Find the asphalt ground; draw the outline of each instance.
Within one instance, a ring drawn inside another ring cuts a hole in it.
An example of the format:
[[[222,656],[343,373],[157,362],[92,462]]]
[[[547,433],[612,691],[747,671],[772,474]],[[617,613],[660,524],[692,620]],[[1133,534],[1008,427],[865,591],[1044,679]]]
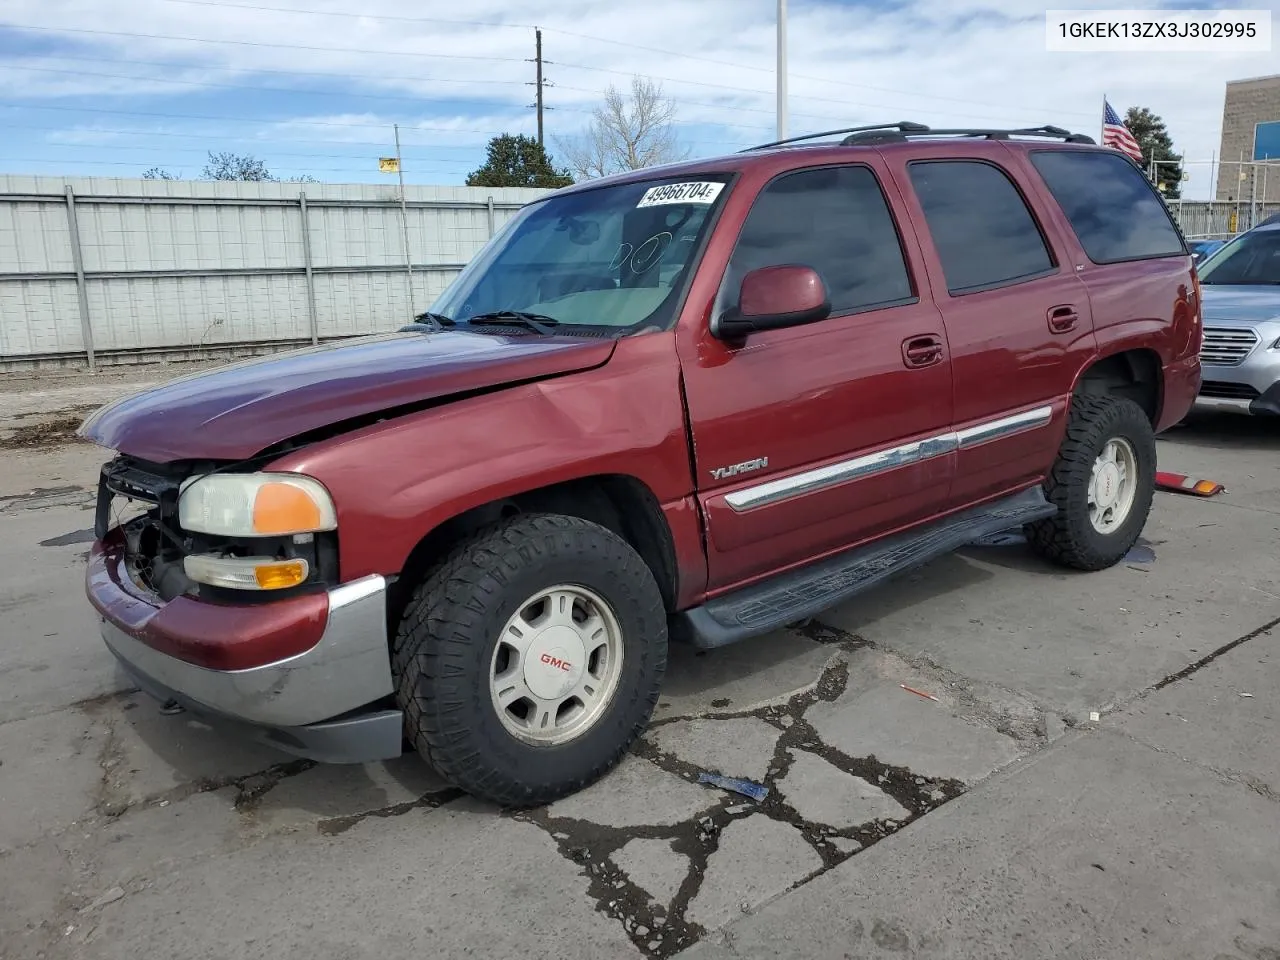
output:
[[[1196,418],[1160,439],[1160,468],[1223,481],[1228,492],[1209,500],[1160,493],[1140,547],[1114,570],[1071,574],[1037,561],[1018,540],[965,549],[800,627],[712,654],[674,650],[664,695],[647,736],[616,771],[596,786],[547,808],[513,815],[457,794],[415,757],[357,767],[319,767],[234,740],[181,715],[167,716],[116,672],[82,594],[96,474],[105,452],[69,439],[82,412],[146,378],[10,382],[0,395],[0,956],[6,958],[509,957],[870,957],[1272,960],[1280,955],[1280,473],[1280,428],[1245,418]],[[747,779],[769,790],[761,801],[697,781],[706,772]]]

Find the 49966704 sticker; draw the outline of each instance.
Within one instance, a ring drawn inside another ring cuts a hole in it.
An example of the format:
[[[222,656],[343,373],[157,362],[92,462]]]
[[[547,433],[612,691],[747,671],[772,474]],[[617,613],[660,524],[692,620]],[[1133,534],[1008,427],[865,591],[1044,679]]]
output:
[[[668,204],[685,203],[710,204],[714,202],[725,185],[720,182],[680,182],[660,185],[648,189],[637,204],[637,208],[642,208]]]

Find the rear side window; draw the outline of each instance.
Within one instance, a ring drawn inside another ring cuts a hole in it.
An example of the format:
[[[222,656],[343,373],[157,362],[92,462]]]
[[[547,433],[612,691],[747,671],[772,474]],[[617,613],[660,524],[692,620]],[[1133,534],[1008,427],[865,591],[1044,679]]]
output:
[[[1021,195],[1007,175],[994,165],[977,160],[916,161],[908,165],[912,184],[919,199],[943,269],[949,293],[956,295],[1018,282],[1051,273],[1056,268],[1040,230]]]
[[[785,175],[769,183],[756,200],[746,220],[732,258],[723,289],[722,310],[736,306],[742,279],[751,270],[772,265],[803,264],[817,271],[827,287],[835,315],[903,302],[914,296],[894,220],[874,173],[862,165],[813,169]]]
[[[1031,156],[1032,162],[1065,214],[1090,260],[1102,264],[1185,254],[1183,242],[1165,206],[1147,179],[1126,159],[1118,154],[1100,151],[1034,151]]]

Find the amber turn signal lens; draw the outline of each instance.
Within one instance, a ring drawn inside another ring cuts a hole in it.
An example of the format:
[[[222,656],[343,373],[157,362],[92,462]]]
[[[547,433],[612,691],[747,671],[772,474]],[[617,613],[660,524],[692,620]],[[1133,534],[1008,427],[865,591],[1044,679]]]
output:
[[[267,557],[223,557],[207,555],[189,555],[183,560],[186,575],[196,582],[224,588],[254,590],[280,590],[306,583],[310,567],[305,559],[278,560]]]
[[[292,560],[259,565],[254,571],[257,584],[260,589],[267,590],[284,589],[302,584],[306,579],[308,571],[308,564],[302,560]]]
[[[280,535],[319,529],[324,525],[320,507],[307,492],[292,484],[280,482],[269,482],[258,488],[253,507],[253,528],[256,535]]]

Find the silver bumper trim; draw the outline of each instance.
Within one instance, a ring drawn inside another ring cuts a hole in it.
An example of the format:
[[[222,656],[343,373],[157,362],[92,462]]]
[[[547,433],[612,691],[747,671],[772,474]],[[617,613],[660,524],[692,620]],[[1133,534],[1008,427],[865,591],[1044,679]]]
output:
[[[1194,410],[1235,413],[1247,414],[1251,413],[1251,400],[1231,398],[1217,398],[1200,396],[1195,399]]]
[[[310,650],[278,662],[243,670],[229,671],[212,670],[171,657],[126,634],[108,621],[101,623],[104,642],[117,657],[157,684],[217,713],[248,722],[271,726],[298,727],[327,721],[370,704],[393,693],[386,625],[386,580],[377,574],[330,590],[328,620],[320,641]]]

